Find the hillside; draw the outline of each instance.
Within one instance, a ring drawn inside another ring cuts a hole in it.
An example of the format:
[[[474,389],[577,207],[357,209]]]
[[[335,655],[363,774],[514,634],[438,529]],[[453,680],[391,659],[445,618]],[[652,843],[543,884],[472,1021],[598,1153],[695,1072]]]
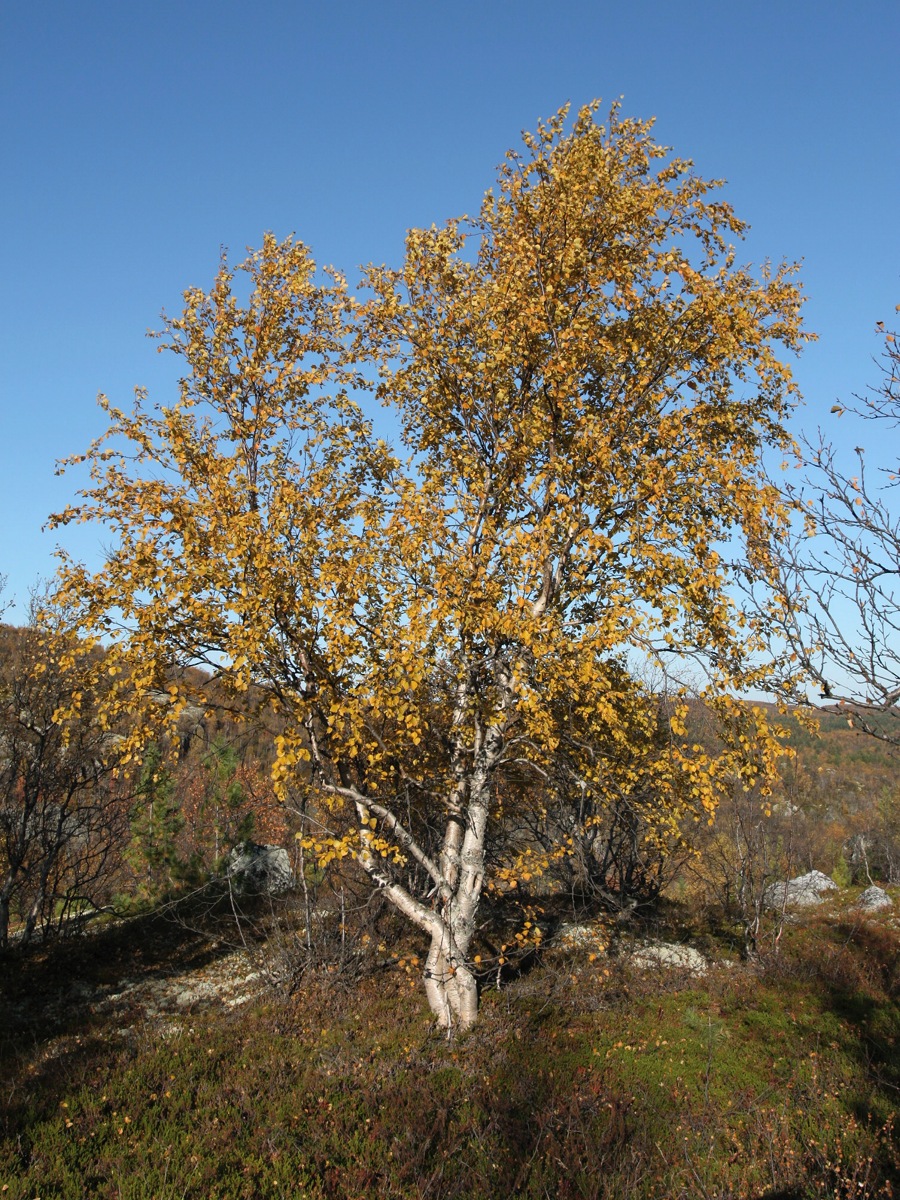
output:
[[[861,918],[845,894],[814,915],[785,925],[778,952],[744,965],[677,906],[662,906],[651,923],[602,925],[593,944],[554,941],[505,980],[483,979],[482,1015],[473,1033],[453,1040],[437,1035],[413,973],[412,947],[367,956],[328,954],[287,991],[267,988],[261,975],[285,948],[277,939],[238,955],[228,922],[184,910],[125,922],[3,964],[0,1074],[4,1077],[0,1177],[7,1200],[70,1198],[330,1197],[697,1197],[887,1197],[900,1182],[900,1157],[892,1123],[900,1085],[900,937],[895,919]],[[641,969],[631,951],[649,936],[697,944],[715,964],[702,976],[681,969]]]

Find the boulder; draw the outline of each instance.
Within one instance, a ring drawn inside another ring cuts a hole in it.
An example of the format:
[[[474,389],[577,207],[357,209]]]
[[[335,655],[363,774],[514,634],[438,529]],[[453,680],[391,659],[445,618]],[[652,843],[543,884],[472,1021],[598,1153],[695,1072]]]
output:
[[[829,892],[837,890],[837,886],[831,878],[818,870],[813,870],[806,874],[787,881],[772,884],[764,891],[764,905],[769,908],[796,907],[807,907],[821,903]]]
[[[854,907],[866,912],[876,912],[889,910],[893,908],[893,902],[888,894],[880,887],[873,885],[864,891],[858,898]]]
[[[609,937],[608,931],[600,924],[583,924],[567,923],[561,925],[555,933],[555,942],[566,949],[586,949],[595,953],[605,953]]]
[[[701,953],[688,945],[660,942],[650,942],[631,953],[630,960],[633,966],[644,970],[656,968],[678,969],[704,975],[708,968],[708,962]]]
[[[229,854],[226,870],[226,875],[239,890],[248,893],[268,895],[278,895],[292,889],[294,882],[289,856],[284,848],[272,845],[262,845],[249,841],[236,845]]]

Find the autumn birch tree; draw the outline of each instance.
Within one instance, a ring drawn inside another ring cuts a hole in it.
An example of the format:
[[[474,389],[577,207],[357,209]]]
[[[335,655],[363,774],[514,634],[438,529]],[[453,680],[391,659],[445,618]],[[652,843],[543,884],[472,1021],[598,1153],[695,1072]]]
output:
[[[477,985],[470,952],[483,890],[513,885],[510,866],[488,878],[488,832],[516,796],[499,786],[511,769],[531,781],[529,804],[556,772],[562,710],[571,713],[581,741],[615,742],[648,697],[628,682],[627,657],[692,659],[735,737],[715,760],[692,743],[674,707],[665,770],[683,783],[660,794],[660,820],[712,811],[720,776],[758,773],[766,763],[743,752],[762,724],[731,696],[762,681],[766,616],[741,613],[728,587],[737,568],[768,582],[784,513],[760,466],[763,451],[790,445],[782,423],[795,389],[780,353],[800,347],[799,296],[788,267],[752,275],[734,256],[743,227],[710,183],[652,141],[650,124],[612,114],[604,126],[591,105],[570,122],[564,109],[507,157],[477,216],[410,233],[402,266],[366,270],[358,300],[338,275],[320,276],[304,246],[271,238],[239,268],[250,292],[243,305],[225,262],[210,292],[188,291],[181,316],[166,321],[161,344],[184,361],[180,394],[170,406],[152,408],[141,394],[130,414],[104,403],[110,430],[87,454],[93,481],[57,521],[100,520],[110,532],[111,551],[98,573],[64,560],[59,590],[83,628],[107,642],[112,700],[176,714],[191,700],[186,664],[212,666],[222,686],[265,698],[281,724],[274,778],[281,791],[315,789],[323,814],[308,846],[322,860],[353,855],[374,884],[428,939],[424,987],[441,1024],[466,1028],[477,1016]],[[401,431],[396,450],[377,437],[364,406],[372,393],[397,416]],[[601,775],[610,757],[584,755],[579,771]]]

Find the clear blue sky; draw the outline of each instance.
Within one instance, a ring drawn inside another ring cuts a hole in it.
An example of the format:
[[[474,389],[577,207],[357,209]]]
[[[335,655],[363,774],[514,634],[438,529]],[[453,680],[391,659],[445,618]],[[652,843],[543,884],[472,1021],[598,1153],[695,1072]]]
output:
[[[891,321],[900,296],[900,7],[895,0],[819,3],[797,0],[609,3],[603,0],[429,3],[279,0],[162,0],[147,6],[122,0],[18,0],[0,16],[2,121],[2,309],[0,565],[21,621],[30,585],[53,572],[56,535],[40,532],[48,513],[72,498],[79,475],[54,476],[55,459],[83,449],[102,427],[96,394],[126,406],[137,384],[161,402],[171,397],[172,369],[144,336],[163,308],[175,312],[186,285],[209,285],[223,245],[237,258],[267,230],[302,237],[320,261],[351,270],[362,261],[398,262],[406,229],[475,209],[507,147],[563,103],[623,97],[625,114],[657,118],[657,137],[694,161],[700,174],[728,179],[727,197],[751,227],[745,258],[802,259],[809,326],[821,336],[796,367],[807,404],[797,420],[807,430],[828,422],[831,403],[876,380],[874,321]],[[63,531],[66,545],[96,565],[102,549],[98,532]]]

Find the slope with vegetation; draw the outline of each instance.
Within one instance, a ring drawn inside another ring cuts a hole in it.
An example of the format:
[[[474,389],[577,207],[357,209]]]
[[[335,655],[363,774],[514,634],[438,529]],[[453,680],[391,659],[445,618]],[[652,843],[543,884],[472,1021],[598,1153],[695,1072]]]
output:
[[[900,1158],[893,1123],[899,1079],[900,940],[889,921],[857,917],[845,905],[786,929],[777,956],[766,951],[754,967],[722,964],[701,977],[686,972],[637,970],[624,947],[648,926],[618,931],[617,956],[549,945],[527,971],[484,982],[481,1019],[473,1032],[451,1040],[438,1033],[406,969],[417,952],[386,912],[352,935],[372,938],[373,954],[362,960],[339,950],[299,980],[288,997],[258,996],[235,1008],[192,1001],[153,1011],[136,1006],[133,991],[104,1004],[119,978],[173,981],[222,955],[226,927],[207,915],[207,935],[197,933],[198,914],[183,911],[181,924],[157,917],[94,933],[49,955],[35,954],[2,984],[7,1012],[17,1013],[0,1038],[4,1083],[0,1175],[10,1200],[41,1197],[309,1197],[611,1197],[886,1198],[900,1181]],[[670,938],[702,933],[677,910],[657,910],[655,932]]]

